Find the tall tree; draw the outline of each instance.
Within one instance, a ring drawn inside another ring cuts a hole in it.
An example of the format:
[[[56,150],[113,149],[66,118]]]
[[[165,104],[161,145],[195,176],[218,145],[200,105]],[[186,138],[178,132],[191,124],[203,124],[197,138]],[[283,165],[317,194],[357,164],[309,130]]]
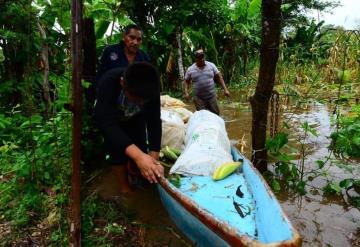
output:
[[[269,102],[274,86],[276,66],[279,54],[280,27],[281,17],[281,0],[262,0],[262,37],[260,55],[260,65],[258,81],[255,93],[251,98],[250,101],[252,108],[252,147],[253,151],[252,160],[258,170],[262,172],[267,170],[267,152],[265,147],[268,107]]]

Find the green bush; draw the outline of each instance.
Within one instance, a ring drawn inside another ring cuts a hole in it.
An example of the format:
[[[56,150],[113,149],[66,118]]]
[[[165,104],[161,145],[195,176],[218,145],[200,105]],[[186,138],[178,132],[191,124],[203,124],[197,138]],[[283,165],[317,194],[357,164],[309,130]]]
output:
[[[360,157],[360,116],[359,112],[360,108],[360,105],[358,105],[353,107],[353,111],[356,115],[354,118],[353,116],[347,117],[340,117],[340,129],[334,132],[330,136],[332,142],[330,148],[337,154],[341,155],[345,155],[355,157]]]
[[[46,219],[49,221],[46,227],[51,228],[56,225],[63,226],[58,228],[67,228],[65,209],[69,202],[70,154],[70,137],[69,114],[64,112],[60,112],[50,119],[46,119],[36,114],[29,117],[25,116],[19,109],[21,107],[16,107],[8,112],[0,113],[0,135],[2,142],[0,145],[0,172],[2,175],[0,178],[0,189],[1,193],[0,202],[0,213],[6,221],[11,223],[13,230],[11,234],[19,235],[15,238],[21,240],[22,237],[26,238],[23,230],[29,227],[33,227]],[[68,230],[57,230],[65,234],[57,236],[57,244],[61,238],[65,244]],[[0,240],[0,245],[5,243]],[[48,216],[53,213],[52,217]]]

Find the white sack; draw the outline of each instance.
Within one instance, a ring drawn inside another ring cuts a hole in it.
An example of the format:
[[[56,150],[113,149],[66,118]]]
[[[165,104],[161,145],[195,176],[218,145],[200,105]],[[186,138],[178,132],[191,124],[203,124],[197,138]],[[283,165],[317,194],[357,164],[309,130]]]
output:
[[[175,112],[181,117],[184,123],[187,123],[190,118],[193,114],[191,111],[185,108],[181,107],[178,107],[174,108],[166,108],[167,110]]]
[[[185,134],[186,128],[184,123],[179,114],[169,109],[166,110],[162,109],[161,112],[162,126],[162,130],[161,147],[169,146],[175,148],[179,150],[183,150],[184,148],[184,144]]]
[[[166,146],[172,147],[177,149],[181,151],[182,150],[184,149],[184,145],[185,133],[186,129],[185,125],[180,125],[173,123],[167,122],[163,122],[162,125],[162,131],[161,146],[162,148]]]
[[[186,105],[185,103],[178,99],[172,97],[168,95],[162,95],[161,97],[160,95],[161,107],[169,107],[173,108],[180,107],[185,107]]]
[[[211,176],[217,167],[226,162],[231,162],[232,161],[230,142],[225,128],[225,124],[222,118],[206,110],[202,110],[194,113],[189,121],[185,139],[185,149],[177,160],[173,167],[170,170],[170,174],[175,173],[181,174],[187,176],[201,175],[206,176]]]
[[[173,123],[182,126],[184,126],[184,122],[183,121],[179,115],[178,113],[171,111],[162,109],[161,112],[161,117],[162,123]]]

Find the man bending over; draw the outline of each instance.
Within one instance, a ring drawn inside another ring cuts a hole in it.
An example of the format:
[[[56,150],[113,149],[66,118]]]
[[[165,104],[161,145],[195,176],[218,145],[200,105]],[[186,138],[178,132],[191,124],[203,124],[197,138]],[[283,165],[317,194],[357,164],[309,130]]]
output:
[[[160,97],[160,88],[159,75],[156,69],[150,64],[146,62],[135,62],[127,68],[116,68],[108,71],[104,74],[99,82],[97,94],[97,100],[95,108],[95,119],[104,136],[105,143],[109,151],[110,159],[114,173],[118,179],[121,192],[130,192],[127,170],[128,162],[133,162],[141,172],[142,176],[151,183],[157,183],[158,179],[163,176],[164,171],[158,160],[161,140]]]

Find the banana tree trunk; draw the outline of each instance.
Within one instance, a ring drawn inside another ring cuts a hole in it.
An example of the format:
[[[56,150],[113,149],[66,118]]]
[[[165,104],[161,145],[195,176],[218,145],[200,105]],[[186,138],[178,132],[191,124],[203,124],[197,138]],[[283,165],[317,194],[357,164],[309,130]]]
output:
[[[184,79],[184,68],[183,64],[182,49],[181,43],[182,35],[182,31],[180,26],[178,26],[176,30],[176,38],[178,50],[178,66],[180,79],[182,84],[181,84],[183,87]]]
[[[44,29],[38,21],[37,24],[42,39],[41,58],[42,65],[44,71],[43,86],[43,95],[45,100],[46,106],[46,114],[48,114],[49,109],[51,105],[50,86],[49,81],[49,48],[47,43],[46,42],[46,33]]]
[[[243,75],[246,76],[247,70],[248,53],[247,39],[248,38],[244,37],[243,46],[244,44],[243,55]]]
[[[251,98],[250,101],[252,109],[252,148],[253,150],[252,161],[259,171],[263,172],[267,170],[267,150],[265,149],[266,133],[268,109],[269,102],[274,86],[276,66],[279,54],[280,25],[281,13],[281,0],[262,0],[262,37],[260,55],[260,65],[258,81],[255,93]]]
[[[173,50],[173,47],[170,52],[166,68],[166,76],[167,80],[165,81],[169,82],[165,85],[163,85],[163,89],[167,90],[171,89],[173,90],[177,88],[177,82],[174,71],[175,71],[175,67],[176,65],[174,57],[175,57]]]

